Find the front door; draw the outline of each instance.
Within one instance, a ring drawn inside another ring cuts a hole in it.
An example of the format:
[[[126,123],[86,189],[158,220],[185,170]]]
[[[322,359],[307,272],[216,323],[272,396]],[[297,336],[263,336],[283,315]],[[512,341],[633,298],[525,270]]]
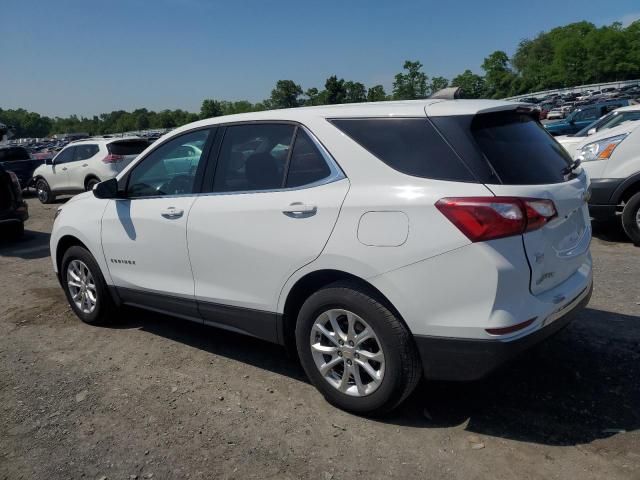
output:
[[[191,318],[198,317],[194,299],[194,285],[186,239],[186,226],[190,210],[195,199],[205,162],[203,153],[211,135],[211,129],[202,129],[175,137],[152,151],[133,168],[122,182],[126,184],[125,198],[110,201],[102,217],[102,236],[103,250],[110,274],[121,297],[126,303],[139,305]],[[190,169],[177,171],[175,167],[176,152],[181,150],[186,146],[194,146],[200,152],[197,158],[190,158]]]
[[[50,174],[47,180],[51,189],[54,191],[66,191],[69,187],[69,179],[68,170],[69,164],[73,162],[75,153],[75,148],[73,145],[62,150],[53,160]]]
[[[254,124],[229,126],[224,133],[210,194],[199,196],[193,205],[188,223],[188,242],[195,283],[195,295],[202,315],[206,322],[234,329],[275,341],[275,313],[280,292],[287,279],[296,271],[319,256],[331,233],[350,184],[327,154],[302,127],[284,124]]]

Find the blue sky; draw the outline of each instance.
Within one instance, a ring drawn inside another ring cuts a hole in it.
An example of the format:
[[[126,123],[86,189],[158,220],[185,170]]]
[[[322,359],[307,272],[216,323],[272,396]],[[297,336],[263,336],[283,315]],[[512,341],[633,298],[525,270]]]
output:
[[[343,0],[306,1],[234,0],[130,0],[126,1],[2,0],[0,7],[0,108],[22,107],[48,115],[91,115],[119,109],[146,107],[150,109],[179,108],[197,112],[204,98],[257,101],[267,97],[278,79],[293,79],[304,88],[323,87],[325,78],[333,74],[371,86],[380,83],[390,90],[394,74],[401,70],[404,59],[421,60],[429,76],[441,75],[450,78],[468,68],[478,72],[484,57],[498,48],[512,54],[521,39],[536,35],[540,31],[584,19],[600,25],[618,21],[629,22],[640,17],[639,0],[610,0],[606,3],[581,0],[454,1],[408,0],[385,1]]]

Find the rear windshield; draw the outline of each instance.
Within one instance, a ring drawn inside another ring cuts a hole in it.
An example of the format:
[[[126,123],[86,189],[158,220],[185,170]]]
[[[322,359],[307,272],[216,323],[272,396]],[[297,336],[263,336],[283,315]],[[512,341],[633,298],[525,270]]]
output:
[[[0,148],[0,162],[8,161],[29,160],[30,158],[29,152],[23,147],[11,147],[7,148]]]
[[[392,168],[408,175],[425,178],[467,182],[472,182],[476,181],[474,177],[429,121],[425,118],[367,118],[365,119],[332,119],[331,123],[383,162]]]
[[[137,155],[147,148],[149,146],[149,142],[146,140],[129,140],[125,141],[118,141],[110,143],[106,146],[110,154],[119,155]]]
[[[561,183],[566,180],[563,171],[572,162],[572,158],[561,145],[548,134],[542,125],[528,114],[515,112],[498,112],[476,115],[471,123],[471,133],[482,153],[502,184],[516,185]]]

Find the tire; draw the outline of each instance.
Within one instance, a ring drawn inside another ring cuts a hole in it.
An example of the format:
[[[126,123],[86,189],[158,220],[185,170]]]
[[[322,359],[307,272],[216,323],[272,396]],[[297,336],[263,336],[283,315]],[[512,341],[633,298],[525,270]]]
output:
[[[386,413],[400,404],[415,388],[421,377],[422,369],[418,353],[410,333],[402,321],[372,292],[354,282],[337,282],[321,289],[307,299],[299,311],[296,327],[296,345],[301,363],[308,377],[328,402],[340,408],[357,414],[376,415]],[[363,327],[373,331],[374,337],[359,343],[358,336],[362,339]],[[341,336],[336,336],[330,316],[334,319],[341,331]],[[345,334],[352,322],[354,336]],[[325,323],[325,334],[316,325]],[[377,374],[377,382],[368,372],[372,371]],[[345,375],[349,370],[348,383],[344,383]],[[323,375],[320,370],[323,365],[327,369]],[[370,370],[365,370],[363,363],[368,364]],[[348,346],[351,338],[357,339]],[[334,337],[332,341],[326,333]],[[359,385],[355,375],[359,377]]]
[[[37,196],[41,203],[45,204],[49,204],[55,201],[55,195],[53,194],[47,181],[40,177],[35,183],[36,192]]]
[[[94,258],[85,248],[78,246],[72,246],[65,253],[61,262],[60,277],[67,299],[74,312],[83,322],[94,325],[103,325],[114,322],[116,306],[112,298],[100,269]],[[86,290],[69,284],[70,280],[78,285],[82,285],[83,277],[78,272],[85,275]],[[87,299],[86,303],[81,301],[83,290]],[[73,296],[79,294],[80,299],[77,295],[75,301]],[[69,273],[71,269],[76,274]],[[96,301],[92,303],[92,296]],[[75,302],[80,300],[80,305]]]
[[[90,178],[85,182],[85,187],[86,191],[92,191],[95,185],[101,182],[100,181],[100,180],[94,177]]]
[[[622,224],[625,232],[636,246],[640,246],[640,191],[631,197],[625,204],[622,214]]]

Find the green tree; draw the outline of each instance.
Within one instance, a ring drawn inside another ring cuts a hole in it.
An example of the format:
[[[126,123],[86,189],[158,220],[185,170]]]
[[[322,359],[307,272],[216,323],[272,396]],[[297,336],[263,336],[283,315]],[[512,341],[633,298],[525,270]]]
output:
[[[480,76],[467,69],[461,74],[457,76],[452,80],[451,85],[455,87],[461,87],[463,98],[472,98],[470,99],[482,98],[484,94],[484,79]]]
[[[344,79],[338,80],[336,74],[326,79],[325,86],[325,95],[321,98],[323,98],[323,103],[330,104],[340,104],[345,102],[347,93]]]
[[[313,87],[308,89],[304,92],[304,94],[307,98],[304,103],[309,106],[317,105],[321,104],[319,102],[319,92],[317,88]]]
[[[367,98],[367,91],[365,85],[359,82],[347,81],[344,83],[345,91],[345,103],[355,103],[366,102]]]
[[[429,86],[430,93],[432,94],[449,86],[449,80],[443,77],[439,76],[437,77],[433,77]]]
[[[272,90],[270,99],[273,108],[288,108],[297,107],[301,104],[298,98],[303,92],[302,87],[291,80],[279,80],[276,84],[276,88]]]
[[[490,98],[502,98],[508,96],[512,90],[513,84],[515,77],[511,69],[508,55],[503,51],[495,51],[483,60],[482,68],[485,72],[484,83],[485,81],[485,95]]]
[[[386,100],[387,96],[383,86],[381,85],[376,85],[369,88],[367,94],[367,102],[377,102]]]
[[[219,101],[211,99],[204,99],[201,105],[200,114],[200,118],[208,118],[217,117],[223,115],[224,113],[222,104]]]
[[[396,99],[414,99],[425,98],[427,95],[427,82],[428,78],[426,74],[421,71],[423,66],[419,61],[412,62],[407,60],[402,67],[407,73],[399,73],[395,75],[395,80],[393,84],[393,97]]]

